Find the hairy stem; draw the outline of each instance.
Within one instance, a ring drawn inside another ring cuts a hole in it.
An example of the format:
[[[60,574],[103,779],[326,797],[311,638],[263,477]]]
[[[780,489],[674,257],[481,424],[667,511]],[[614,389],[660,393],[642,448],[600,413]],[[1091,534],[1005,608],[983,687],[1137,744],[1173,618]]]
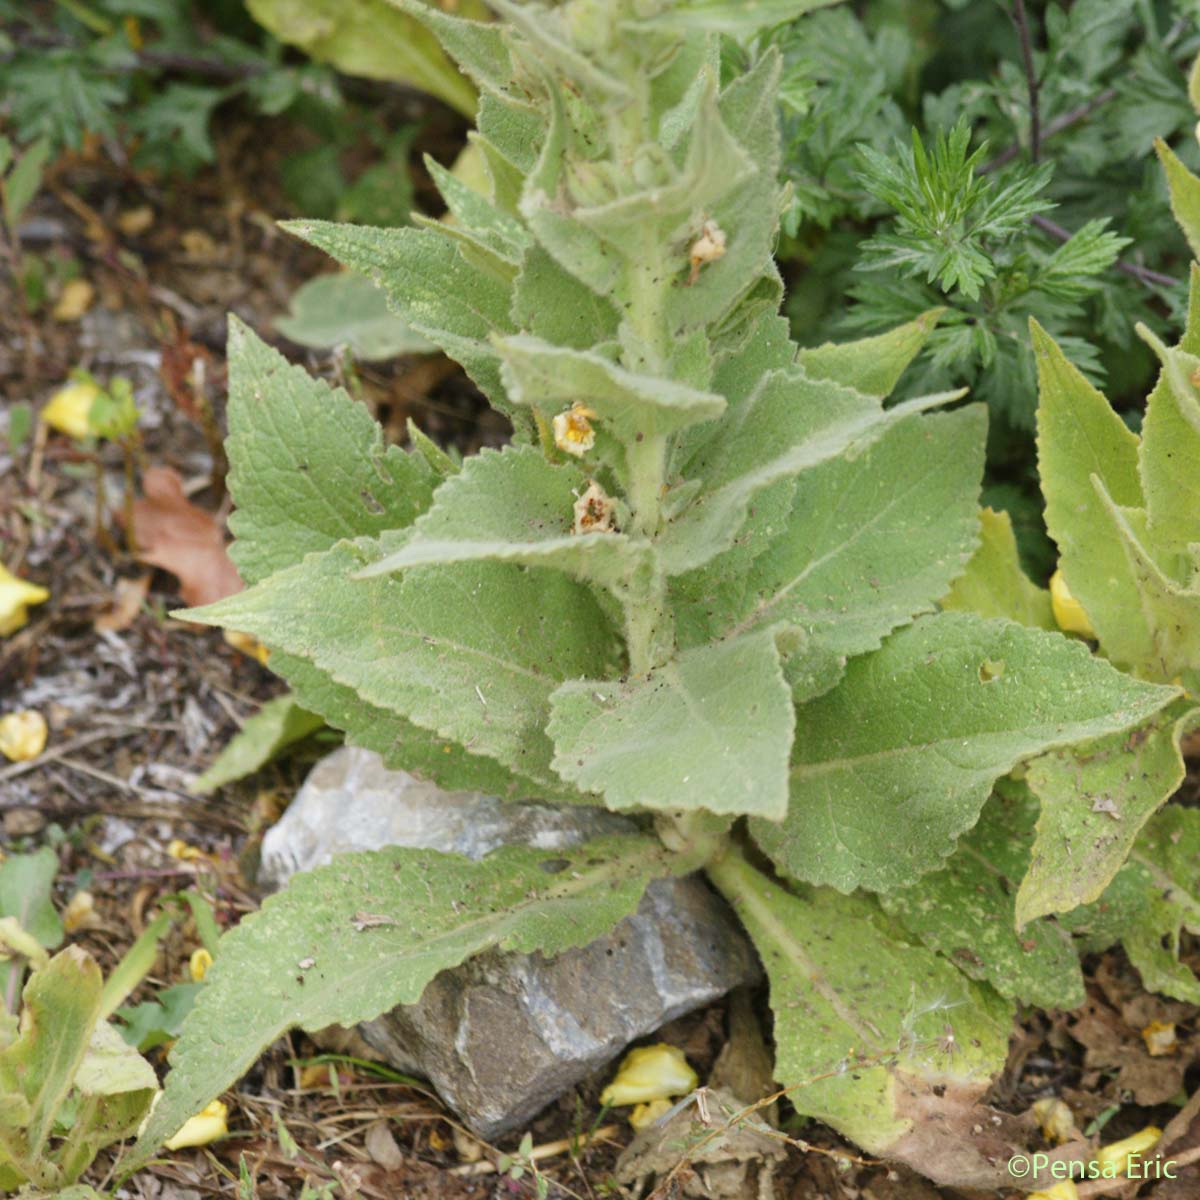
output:
[[[1025,0],[1015,0],[1010,14],[1017,31],[1027,83],[1029,115],[1030,119],[1030,158],[1035,162],[1039,161],[1041,150],[1041,129],[1039,91],[1039,82],[1034,65],[1032,39]]]

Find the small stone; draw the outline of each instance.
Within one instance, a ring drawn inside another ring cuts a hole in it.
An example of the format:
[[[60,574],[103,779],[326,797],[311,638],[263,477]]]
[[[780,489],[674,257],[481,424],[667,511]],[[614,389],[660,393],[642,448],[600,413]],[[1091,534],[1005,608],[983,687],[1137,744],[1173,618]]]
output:
[[[756,954],[729,909],[700,877],[652,881],[637,911],[606,937],[553,958],[488,952],[437,975],[418,1003],[399,1007],[359,1027],[366,1041],[395,1067],[427,1077],[471,1131],[487,1141],[521,1127],[542,1108],[614,1059],[633,1041],[759,975]],[[345,747],[318,763],[280,822],[264,837],[260,880],[277,888],[293,874],[325,863],[337,854],[397,844],[459,853],[477,859],[500,845],[518,843],[552,851],[631,827],[626,819],[596,808],[508,804],[476,793],[446,791],[402,772],[386,770],[377,754]]]

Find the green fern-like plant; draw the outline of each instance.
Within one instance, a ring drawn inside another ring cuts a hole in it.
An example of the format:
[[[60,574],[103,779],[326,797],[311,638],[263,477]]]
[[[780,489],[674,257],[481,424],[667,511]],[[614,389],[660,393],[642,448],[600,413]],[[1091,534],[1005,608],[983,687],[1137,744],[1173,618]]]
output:
[[[486,25],[396,0],[431,28],[481,91],[476,134],[491,186],[477,193],[431,163],[453,219],[390,231],[302,221],[290,230],[376,281],[411,327],[455,358],[514,427],[512,445],[455,463],[418,435],[409,451],[387,445],[364,407],[289,364],[236,321],[231,328],[230,460],[235,558],[249,589],[186,617],[256,634],[300,704],[398,767],[514,800],[595,804],[632,814],[638,830],[555,855],[510,846],[477,862],[400,847],[345,857],[297,879],[229,934],[172,1054],[173,1069],[136,1153],[142,1157],[246,1070],[285,1029],[358,1021],[417,998],[435,974],[487,948],[553,954],[596,938],[634,910],[649,879],[701,869],[733,905],[763,955],[775,1013],[776,1073],[797,1109],[948,1184],[1000,1186],[1014,1133],[979,1104],[1005,1057],[1016,1002],[1071,1005],[1083,995],[1077,948],[1056,921],[1039,915],[1018,935],[1013,892],[1028,870],[1036,800],[1011,776],[1099,737],[1153,740],[1182,689],[1123,672],[1049,626],[1046,595],[1020,576],[1010,526],[978,509],[986,413],[956,392],[883,403],[934,327],[936,312],[866,341],[799,350],[778,313],[782,287],[771,256],[779,222],[778,54],[768,49],[722,86],[720,38],[801,14],[812,0],[573,0],[557,7],[491,0],[500,21]],[[1196,888],[1194,857],[1169,868],[1180,891]],[[1080,920],[1079,945],[1126,931]],[[1168,918],[1136,909],[1142,930]]]

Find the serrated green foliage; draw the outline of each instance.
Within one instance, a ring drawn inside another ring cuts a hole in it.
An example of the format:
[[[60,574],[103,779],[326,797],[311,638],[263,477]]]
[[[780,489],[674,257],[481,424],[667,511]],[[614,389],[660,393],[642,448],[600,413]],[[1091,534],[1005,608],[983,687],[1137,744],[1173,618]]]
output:
[[[1183,736],[1200,722],[1200,710],[1185,698],[1170,705],[1145,726],[1043,756],[1029,764],[1025,780],[1042,805],[1029,870],[1021,882],[1015,911],[1020,925],[1046,913],[1063,912],[1097,899],[1122,866],[1146,821],[1174,794],[1186,773],[1179,745]]]
[[[1093,948],[1102,949],[1120,940],[1148,988],[1191,1004],[1200,1003],[1200,979],[1181,958],[1181,935],[1184,930],[1194,933],[1200,928],[1200,813],[1172,804],[1151,819],[1142,832],[1128,861],[1097,902],[1060,917],[1063,924],[1089,939]]]
[[[265,1046],[292,1026],[315,1030],[335,1022],[348,1024],[371,1018],[397,1004],[415,1002],[432,976],[486,949],[554,955],[599,937],[636,908],[648,880],[689,867],[667,854],[656,840],[627,834],[548,854],[530,847],[503,847],[476,862],[454,855],[399,848],[341,856],[329,865],[301,875],[222,939],[221,949],[173,1052],[174,1070],[133,1156],[143,1162],[155,1147],[241,1075]]]
[[[986,507],[979,512],[980,543],[965,570],[954,582],[950,590],[940,601],[940,607],[947,611],[967,611],[991,618],[1008,618],[1024,625],[1047,630],[1056,629],[1048,590],[1037,586],[1026,576],[1020,562],[1016,539],[1009,514]]]
[[[1019,792],[997,791],[988,802],[974,828],[964,836],[943,870],[926,875],[912,886],[885,893],[880,899],[883,907],[926,945],[944,956],[972,979],[984,980],[1009,999],[1046,1008],[1073,1009],[1084,1001],[1083,975],[1069,934],[1053,921],[1037,921],[1018,931],[1015,901],[1017,887],[1027,875],[1036,808]]]
[[[775,1015],[776,1079],[789,1090],[788,1098],[799,1112],[825,1120],[870,1152],[893,1153],[913,1122],[900,1106],[917,1097],[930,1104],[912,1106],[929,1120],[937,1099],[949,1091],[948,1109],[980,1097],[1005,1061],[1013,1008],[988,988],[968,980],[948,962],[908,940],[868,896],[841,896],[824,888],[792,894],[770,881],[732,853],[710,872],[721,889],[735,904],[764,962],[770,984],[770,1002]]]
[[[809,704],[795,734],[789,814],[782,824],[752,821],[754,838],[788,876],[849,891],[862,885],[878,891],[905,886],[942,863],[959,835],[974,825],[995,781],[1023,760],[1047,750],[1138,725],[1173,699],[1177,690],[1136,682],[1057,635],[960,612],[922,618],[886,641],[881,650],[851,661],[838,688]]]
[[[566,683],[553,694],[548,732],[556,744],[553,768],[584,791],[601,793],[608,808],[619,809],[705,810],[720,814],[751,814],[779,820],[788,805],[788,757],[795,723],[790,690],[784,679],[774,634],[768,630],[699,647],[685,653],[644,678],[619,682],[583,680]]]
[[[1048,528],[1060,548],[1060,567],[1071,591],[1090,618],[1103,652],[1116,663],[1147,678],[1169,681],[1200,666],[1200,543],[1192,540],[1200,529],[1193,507],[1198,494],[1192,457],[1200,447],[1200,402],[1194,380],[1200,361],[1183,349],[1169,349],[1146,331],[1145,335],[1164,364],[1160,378],[1149,398],[1143,439],[1132,433],[1044,332],[1034,326],[1041,385],[1039,408],[1039,464]]]
[[[236,539],[231,554],[245,582],[253,584],[315,552],[327,550],[340,539],[367,536],[409,525],[429,504],[436,478],[423,458],[384,445],[381,431],[363,405],[293,366],[234,318],[230,324],[229,489],[237,507],[229,522]]]
[[[553,789],[558,779],[548,767],[553,749],[544,731],[550,695],[563,680],[577,676],[602,677],[611,671],[620,651],[609,621],[588,591],[563,576],[494,561],[412,569],[400,577],[358,578],[363,570],[381,559],[396,542],[386,537],[379,542],[346,542],[273,575],[246,591],[199,610],[186,610],[188,619],[244,630],[312,663],[372,705],[391,710],[441,738],[459,743]]]

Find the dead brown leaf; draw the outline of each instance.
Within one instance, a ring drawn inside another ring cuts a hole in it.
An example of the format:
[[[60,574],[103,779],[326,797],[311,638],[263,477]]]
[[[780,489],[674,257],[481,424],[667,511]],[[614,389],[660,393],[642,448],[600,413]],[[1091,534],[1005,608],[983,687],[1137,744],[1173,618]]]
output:
[[[133,514],[134,536],[140,561],[166,570],[179,577],[181,597],[189,605],[204,605],[241,591],[243,584],[228,556],[223,530],[213,516],[186,499],[180,474],[170,468],[157,466],[146,469],[143,478],[143,496],[135,501]]]
[[[112,607],[96,617],[94,625],[97,632],[122,632],[128,629],[136,618],[148,594],[151,577],[150,573],[146,573],[136,578],[119,578],[116,583]]]

